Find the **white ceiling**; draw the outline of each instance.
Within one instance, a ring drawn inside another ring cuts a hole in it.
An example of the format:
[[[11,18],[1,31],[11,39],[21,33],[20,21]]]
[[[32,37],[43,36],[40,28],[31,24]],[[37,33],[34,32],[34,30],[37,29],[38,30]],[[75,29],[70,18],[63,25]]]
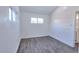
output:
[[[30,13],[28,12],[32,13],[45,14],[47,15],[54,11],[57,7],[55,6],[21,6],[20,9],[20,11],[25,13],[26,12],[27,12]]]

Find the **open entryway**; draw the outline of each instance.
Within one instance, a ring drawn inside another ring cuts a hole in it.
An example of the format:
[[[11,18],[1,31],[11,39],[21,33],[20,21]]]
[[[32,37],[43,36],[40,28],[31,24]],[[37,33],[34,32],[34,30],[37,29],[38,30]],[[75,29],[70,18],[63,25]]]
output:
[[[75,44],[76,48],[79,48],[79,12],[78,10],[75,14],[75,35],[76,33],[75,38]]]

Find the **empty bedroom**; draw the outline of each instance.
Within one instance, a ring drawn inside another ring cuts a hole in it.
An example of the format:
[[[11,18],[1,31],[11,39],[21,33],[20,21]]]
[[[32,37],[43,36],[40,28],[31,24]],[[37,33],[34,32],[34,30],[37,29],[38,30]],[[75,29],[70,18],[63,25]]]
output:
[[[79,6],[75,7],[77,6],[0,6],[0,53],[78,53],[79,43],[79,36],[78,38],[79,32]]]
[[[61,7],[55,6],[21,6],[20,9],[20,29],[21,39],[18,51],[20,53],[74,53],[78,52],[78,44],[76,44],[75,39],[74,28],[74,24],[76,10],[77,12],[79,9],[79,7],[75,7],[59,6]]]

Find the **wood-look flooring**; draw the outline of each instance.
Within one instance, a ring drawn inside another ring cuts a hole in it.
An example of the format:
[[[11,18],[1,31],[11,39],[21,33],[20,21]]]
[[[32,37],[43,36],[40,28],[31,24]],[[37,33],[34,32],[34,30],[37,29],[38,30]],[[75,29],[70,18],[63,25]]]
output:
[[[22,39],[18,50],[18,53],[77,53],[78,52],[76,48],[71,48],[73,47],[68,46],[65,44],[55,39],[50,37],[51,36],[47,36],[43,37],[38,37],[34,38]]]

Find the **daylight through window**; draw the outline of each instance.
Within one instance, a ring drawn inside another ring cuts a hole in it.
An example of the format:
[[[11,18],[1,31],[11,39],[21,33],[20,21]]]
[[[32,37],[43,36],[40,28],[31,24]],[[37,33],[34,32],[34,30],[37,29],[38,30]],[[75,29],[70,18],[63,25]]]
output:
[[[31,24],[43,24],[44,23],[44,19],[42,18],[37,18],[31,17]]]

